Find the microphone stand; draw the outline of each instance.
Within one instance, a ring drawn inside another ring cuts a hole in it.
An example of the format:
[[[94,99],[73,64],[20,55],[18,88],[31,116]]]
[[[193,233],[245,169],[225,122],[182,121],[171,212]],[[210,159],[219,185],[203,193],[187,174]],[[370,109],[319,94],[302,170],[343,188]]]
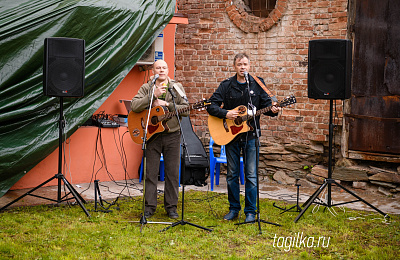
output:
[[[188,151],[186,145],[184,134],[182,129],[181,120],[180,120],[175,100],[176,94],[172,92],[172,91],[169,87],[168,90],[170,93],[172,97],[173,104],[176,112],[176,117],[177,117],[181,132],[182,146],[183,150],[181,152],[181,176],[180,178],[182,186],[182,207],[181,220],[171,224],[171,225],[159,231],[160,232],[166,231],[167,230],[172,227],[174,227],[178,225],[185,225],[187,224],[210,232],[213,230],[208,228],[200,226],[184,220],[184,204],[185,182],[185,155],[186,155],[190,164],[190,156]]]
[[[140,223],[141,225],[140,232],[141,232],[144,225],[147,224],[165,224],[169,225],[173,223],[169,222],[161,222],[147,221],[146,217],[145,216],[145,195],[146,187],[145,182],[146,184],[147,158],[146,154],[147,146],[147,134],[151,111],[151,106],[153,102],[154,97],[154,93],[156,84],[155,84],[158,77],[158,74],[156,74],[153,79],[151,89],[151,96],[148,108],[147,118],[146,122],[146,126],[144,130],[143,143],[142,142],[143,158],[143,190],[142,211],[142,215],[140,221],[127,221],[129,222],[133,222]]]
[[[293,206],[289,208],[282,208],[274,204],[276,203],[274,201],[273,206],[279,209],[284,210],[279,214],[282,214],[286,212],[297,212],[301,212],[302,210],[302,209],[299,205],[299,189],[301,185],[298,183],[299,179],[296,179],[296,183],[295,185],[297,188],[296,205]],[[293,211],[292,210],[292,209],[296,209]]]
[[[281,226],[282,225],[271,222],[266,221],[260,218],[260,212],[259,191],[259,176],[258,172],[259,166],[259,150],[260,144],[259,135],[256,118],[255,117],[255,112],[254,114],[256,107],[253,105],[252,100],[250,94],[250,90],[249,83],[248,74],[246,71],[245,76],[249,97],[250,102],[249,105],[250,109],[251,107],[255,128],[256,136],[256,140],[255,144],[256,148],[256,178],[257,198],[257,202],[256,219],[253,221],[236,223],[235,225],[258,223],[259,230],[259,234],[262,234],[261,226],[261,222],[277,226]]]

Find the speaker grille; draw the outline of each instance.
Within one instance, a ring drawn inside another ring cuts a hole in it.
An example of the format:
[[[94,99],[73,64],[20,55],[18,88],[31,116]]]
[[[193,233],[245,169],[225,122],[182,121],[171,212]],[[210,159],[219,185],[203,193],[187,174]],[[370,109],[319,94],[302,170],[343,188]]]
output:
[[[316,99],[344,99],[349,98],[351,93],[350,89],[351,81],[351,60],[352,56],[351,45],[351,41],[336,39],[332,40],[328,39],[322,40],[313,40],[309,42],[308,80],[308,97]]]
[[[332,61],[320,61],[313,71],[314,75],[313,76],[314,82],[313,82],[317,89],[319,91],[327,95],[333,95],[338,93],[342,91],[341,87],[343,83],[342,80],[345,75],[343,67],[340,63]]]
[[[84,49],[85,47],[84,40],[67,38],[46,38],[45,43],[44,79],[43,85],[44,89],[44,94],[49,96],[72,97],[79,97],[83,96],[85,68],[85,62]]]

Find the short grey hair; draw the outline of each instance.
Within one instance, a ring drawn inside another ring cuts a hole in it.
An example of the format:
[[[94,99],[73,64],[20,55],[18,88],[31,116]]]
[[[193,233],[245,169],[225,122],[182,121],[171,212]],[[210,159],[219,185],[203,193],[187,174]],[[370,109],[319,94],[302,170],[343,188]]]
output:
[[[236,54],[233,61],[233,65],[235,65],[237,60],[244,59],[242,58],[247,58],[250,62],[250,60],[247,54],[245,53],[239,53],[237,54]]]

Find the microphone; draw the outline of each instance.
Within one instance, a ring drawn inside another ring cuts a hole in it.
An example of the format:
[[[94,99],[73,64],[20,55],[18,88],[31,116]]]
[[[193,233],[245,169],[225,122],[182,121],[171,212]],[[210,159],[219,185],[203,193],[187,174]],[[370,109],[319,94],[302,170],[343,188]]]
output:
[[[157,74],[153,77],[152,82],[153,85],[159,77],[159,74]]]
[[[244,76],[247,83],[249,83],[248,72],[246,71],[244,71]]]
[[[171,90],[173,89],[168,87],[168,90],[173,97],[176,98],[177,97],[175,91],[173,91]]]

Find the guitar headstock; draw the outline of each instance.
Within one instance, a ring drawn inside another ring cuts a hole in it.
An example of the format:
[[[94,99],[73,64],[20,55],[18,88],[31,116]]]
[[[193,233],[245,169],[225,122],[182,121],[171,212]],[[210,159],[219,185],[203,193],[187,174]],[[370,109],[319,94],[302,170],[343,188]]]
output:
[[[293,95],[291,95],[287,97],[278,103],[278,106],[283,107],[293,104],[297,102],[295,96]]]
[[[195,103],[191,104],[192,109],[202,109],[210,105],[212,103],[208,101],[210,100],[202,99],[204,100],[199,101]]]

